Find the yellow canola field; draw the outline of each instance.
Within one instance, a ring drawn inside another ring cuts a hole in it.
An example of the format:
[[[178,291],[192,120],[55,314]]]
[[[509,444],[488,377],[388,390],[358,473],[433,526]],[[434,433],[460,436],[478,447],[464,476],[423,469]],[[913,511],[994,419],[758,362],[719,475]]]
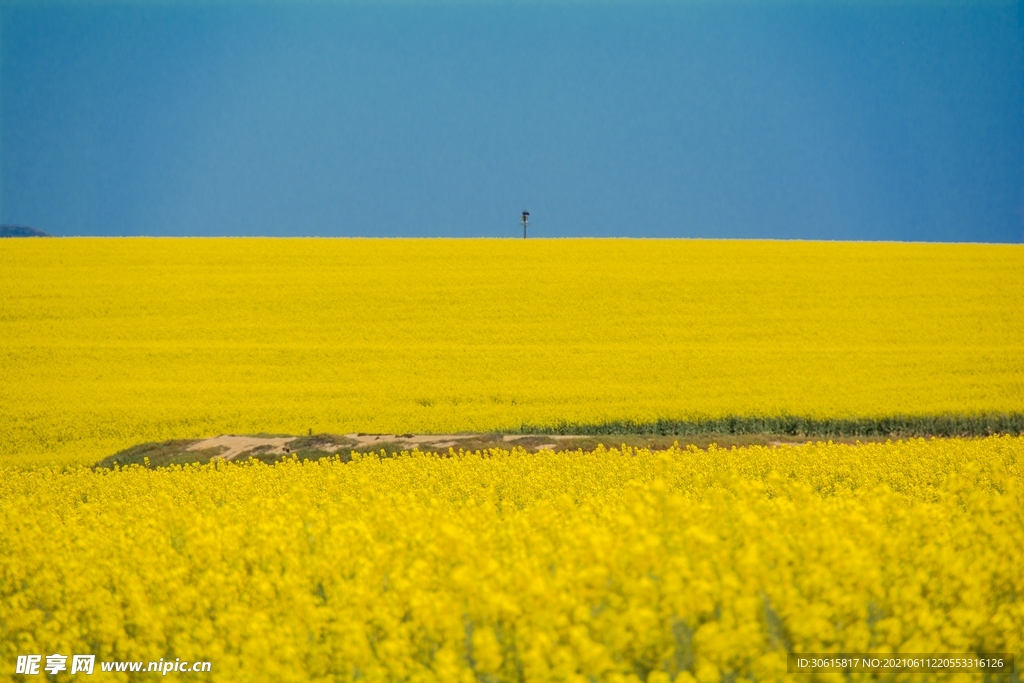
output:
[[[1024,246],[680,240],[64,239],[0,240],[0,456],[7,462],[91,462],[138,442],[234,433],[510,431],[526,425],[758,415],[846,417],[1024,412]]]
[[[529,454],[497,451],[444,458],[415,453],[399,458],[256,465],[211,464],[157,470],[3,469],[0,486],[0,667],[9,676],[18,654],[93,654],[100,661],[210,661],[210,675],[172,674],[176,681],[486,681],[645,681],[650,682],[787,681],[785,652],[1014,653],[1019,664],[1024,642],[1024,437],[992,437],[984,440],[914,441],[854,447],[824,443],[793,448],[629,450]],[[868,674],[801,676],[802,680],[877,680]],[[977,674],[936,674],[927,680],[978,681]],[[100,674],[79,680],[128,680],[127,674]],[[886,681],[922,681],[921,673],[886,677]]]

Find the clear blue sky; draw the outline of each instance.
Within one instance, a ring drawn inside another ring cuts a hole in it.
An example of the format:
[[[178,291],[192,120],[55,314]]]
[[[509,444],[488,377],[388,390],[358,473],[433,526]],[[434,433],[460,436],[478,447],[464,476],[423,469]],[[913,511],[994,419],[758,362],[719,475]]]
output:
[[[34,226],[57,235],[278,235],[517,236],[520,210],[531,210],[535,236],[760,237],[777,238],[1020,242],[1024,240],[1024,65],[1020,3],[914,4],[799,2],[664,4],[335,4],[45,4],[3,0],[0,78],[0,222]]]

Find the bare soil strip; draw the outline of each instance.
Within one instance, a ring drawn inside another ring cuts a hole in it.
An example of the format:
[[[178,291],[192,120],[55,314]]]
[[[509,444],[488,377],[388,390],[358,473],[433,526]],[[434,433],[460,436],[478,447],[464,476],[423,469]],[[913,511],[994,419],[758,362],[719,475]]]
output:
[[[351,433],[347,434],[315,434],[295,436],[277,434],[225,435],[202,439],[180,440],[140,444],[105,458],[96,467],[110,468],[135,464],[152,467],[208,462],[212,460],[239,461],[257,460],[271,464],[285,458],[316,459],[336,456],[348,462],[353,452],[389,457],[412,450],[444,454],[451,450],[468,452],[519,448],[529,452],[575,450],[592,451],[601,443],[607,447],[630,446],[663,450],[675,444],[706,449],[711,443],[723,448],[737,446],[797,446],[817,439],[768,434],[731,435],[727,434],[709,434],[684,436],[623,434],[618,435],[461,433],[443,434],[410,434]],[[880,438],[849,438],[832,439],[842,444],[884,440]]]
[[[357,433],[344,435],[340,438],[318,439],[313,443],[302,443],[302,437],[268,437],[244,435],[223,435],[194,442],[185,450],[192,452],[218,449],[216,457],[226,460],[233,460],[243,455],[285,456],[306,447],[332,454],[353,450],[360,451],[377,450],[379,446],[387,450],[397,448],[401,450],[443,451],[481,440],[481,434],[375,434]],[[502,435],[499,443],[512,447],[518,445],[532,451],[558,449],[558,442],[566,441],[577,437],[565,435],[544,436],[539,444],[536,436]]]
[[[528,450],[557,449],[559,443],[576,437],[569,435],[544,435],[539,438],[535,435],[490,435],[475,433],[441,434],[346,434],[345,437],[355,441],[359,449],[372,448],[381,443],[402,445],[404,450],[411,450],[417,448],[422,451],[446,450],[481,441],[495,441],[497,446],[503,444],[513,447],[517,445],[524,446]]]
[[[199,441],[188,447],[187,451],[201,451],[215,448],[219,450],[217,457],[230,461],[245,452],[261,452],[269,454],[283,455],[286,453],[285,448],[293,439],[284,437],[275,437],[269,438],[246,436],[223,435],[216,437]]]

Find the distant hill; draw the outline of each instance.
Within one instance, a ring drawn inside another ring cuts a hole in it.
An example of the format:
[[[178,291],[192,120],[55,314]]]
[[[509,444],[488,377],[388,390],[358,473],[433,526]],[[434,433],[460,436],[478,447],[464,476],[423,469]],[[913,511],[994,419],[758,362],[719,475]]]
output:
[[[0,225],[0,238],[5,237],[49,237],[50,235],[38,229],[26,226],[8,225]]]

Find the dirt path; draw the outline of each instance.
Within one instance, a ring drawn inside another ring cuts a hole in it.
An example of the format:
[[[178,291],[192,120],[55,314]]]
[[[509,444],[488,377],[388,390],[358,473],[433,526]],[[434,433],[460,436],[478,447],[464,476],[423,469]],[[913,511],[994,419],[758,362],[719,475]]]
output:
[[[475,451],[498,447],[506,448],[521,447],[529,451],[556,450],[581,446],[592,448],[599,441],[606,441],[611,445],[618,445],[619,440],[612,436],[604,439],[579,435],[494,435],[474,433],[432,434],[351,433],[342,435],[313,435],[306,437],[293,437],[237,435],[223,435],[198,441],[188,447],[187,451],[208,451],[213,448],[219,451],[216,457],[229,460],[252,455],[263,456],[285,455],[305,451],[321,451],[327,453],[346,453],[351,450],[363,451],[383,449],[390,452],[418,449],[425,452],[444,452],[451,448]],[[772,439],[761,442],[771,446],[798,446],[808,441],[799,441]],[[672,441],[657,445],[666,448]]]
[[[414,447],[424,450],[446,450],[451,447],[474,444],[483,441],[495,441],[487,436],[477,433],[437,434],[345,434],[346,438],[353,439],[358,449],[371,448],[376,444],[400,444],[410,450]],[[541,436],[521,435],[503,435],[499,443],[515,446],[519,442],[528,443],[531,449],[554,449],[558,447],[558,442],[578,437],[561,435],[545,435]],[[542,440],[545,443],[534,443]]]
[[[188,447],[187,451],[198,451],[217,448],[221,449],[218,457],[227,460],[233,459],[244,452],[257,452],[269,454],[286,454],[285,447],[295,438],[283,437],[267,438],[246,436],[222,435],[200,441]]]
[[[520,448],[528,452],[549,451],[592,451],[601,444],[613,448],[624,447],[664,449],[676,444],[708,448],[711,443],[726,448],[757,445],[775,447],[799,446],[815,439],[770,434],[736,435],[709,434],[684,436],[660,435],[594,435],[463,433],[436,434],[351,433],[347,434],[314,434],[291,436],[278,434],[242,435],[224,435],[198,440],[176,440],[136,445],[103,459],[96,466],[109,467],[142,464],[153,466],[207,462],[213,459],[245,461],[252,458],[268,463],[295,456],[303,460],[339,455],[346,461],[352,451],[390,454],[416,450],[428,453],[445,453],[452,449],[468,452]],[[881,438],[856,439],[852,438],[835,438],[836,443],[853,443],[885,440]]]
[[[557,450],[559,442],[577,437],[558,435],[531,436],[515,435],[504,435],[498,440],[474,433],[462,434],[383,434],[353,433],[330,438],[310,437],[267,437],[244,435],[223,435],[198,441],[188,446],[187,451],[198,451],[219,450],[216,457],[226,460],[232,460],[243,455],[258,455],[262,456],[283,455],[302,450],[316,450],[330,453],[354,450],[375,450],[379,447],[388,450],[400,450],[445,451],[449,449],[462,447],[475,450],[481,447],[490,447],[501,445],[512,447],[519,445],[530,450]]]

